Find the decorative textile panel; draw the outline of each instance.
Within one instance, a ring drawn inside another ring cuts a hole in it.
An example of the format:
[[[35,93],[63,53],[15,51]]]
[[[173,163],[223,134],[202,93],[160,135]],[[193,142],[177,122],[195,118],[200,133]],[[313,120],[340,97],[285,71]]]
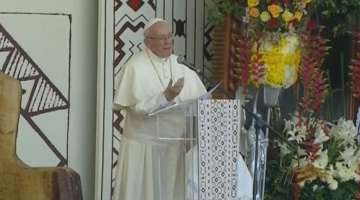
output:
[[[227,199],[228,200],[236,199],[238,195],[237,192],[238,179],[237,172],[238,168],[237,161],[239,157],[240,148],[239,141],[241,126],[241,108],[240,101],[236,100],[204,100],[198,102],[198,114],[199,122],[198,126],[199,130],[199,200]]]

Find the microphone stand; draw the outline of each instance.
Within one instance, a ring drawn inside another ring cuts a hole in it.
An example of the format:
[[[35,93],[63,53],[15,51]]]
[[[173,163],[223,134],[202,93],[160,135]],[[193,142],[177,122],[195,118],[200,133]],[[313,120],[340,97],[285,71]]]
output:
[[[257,115],[257,120],[255,120],[255,155],[254,164],[253,191],[253,200],[256,200],[261,199],[259,188],[261,179],[259,172],[258,172],[260,167],[259,158],[259,136],[262,132],[262,138],[264,137],[263,134],[262,130],[264,126],[263,119],[262,121],[261,115]],[[265,141],[266,143],[266,138]]]
[[[284,142],[288,145],[294,150],[298,149],[297,148],[296,145],[295,145],[291,143],[280,133],[270,125],[262,119],[262,117],[258,114],[252,112],[247,108],[243,105],[242,104],[242,109],[244,109],[246,113],[247,113],[256,121],[260,121],[259,125],[262,125],[262,128],[267,128],[274,133],[275,136],[283,142]]]
[[[242,109],[251,116],[254,120],[253,124],[249,129],[255,128],[255,142],[254,140],[255,145],[254,152],[251,156],[253,156],[253,162],[250,166],[253,171],[253,200],[259,200],[264,198],[265,181],[266,173],[266,163],[267,157],[266,159],[267,152],[266,154],[268,143],[268,134],[264,134],[263,129],[266,128],[268,132],[269,129],[273,134],[282,141],[286,143],[291,148],[296,151],[296,146],[291,143],[276,130],[265,121],[262,118],[260,114],[255,113],[251,111],[242,104]],[[261,155],[258,154],[261,150]],[[261,149],[258,147],[261,145]],[[268,111],[268,115],[269,113],[271,111]],[[259,156],[261,157],[259,161]],[[258,162],[261,161],[261,163]]]

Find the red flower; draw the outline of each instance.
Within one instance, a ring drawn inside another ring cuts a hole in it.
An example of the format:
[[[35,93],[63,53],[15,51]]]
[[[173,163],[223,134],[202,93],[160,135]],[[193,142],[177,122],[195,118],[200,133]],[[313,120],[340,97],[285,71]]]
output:
[[[277,28],[279,25],[279,23],[277,19],[276,18],[272,18],[267,22],[267,26],[270,28]]]
[[[283,0],[283,4],[286,6],[288,6],[290,4],[290,0]]]
[[[313,162],[320,156],[316,154],[320,149],[320,145],[314,143],[315,139],[307,139],[303,144],[303,148],[304,148],[306,152],[309,157],[309,159]]]
[[[309,20],[308,25],[307,23],[307,28],[311,30],[315,29],[316,27],[317,29],[317,24],[315,20]]]

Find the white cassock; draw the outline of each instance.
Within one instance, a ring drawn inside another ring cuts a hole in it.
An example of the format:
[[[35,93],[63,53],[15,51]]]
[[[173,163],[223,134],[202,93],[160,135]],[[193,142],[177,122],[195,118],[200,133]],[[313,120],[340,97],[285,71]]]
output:
[[[160,137],[177,138],[185,136],[183,130],[185,125],[183,120],[179,118],[174,114],[164,114],[161,120],[157,120],[158,115],[150,117],[147,114],[168,103],[163,93],[171,78],[174,84],[179,78],[184,78],[184,86],[179,96],[175,98],[176,102],[180,103],[187,100],[194,99],[206,93],[206,89],[196,73],[185,66],[177,63],[176,56],[172,55],[167,59],[160,58],[153,54],[149,49],[145,48],[145,50],[132,57],[124,67],[114,99],[114,104],[121,107],[126,110],[126,116],[124,124],[124,132],[122,137],[116,174],[116,180],[113,200],[184,200],[185,190],[184,175],[184,153],[183,143],[178,140],[159,140]]]

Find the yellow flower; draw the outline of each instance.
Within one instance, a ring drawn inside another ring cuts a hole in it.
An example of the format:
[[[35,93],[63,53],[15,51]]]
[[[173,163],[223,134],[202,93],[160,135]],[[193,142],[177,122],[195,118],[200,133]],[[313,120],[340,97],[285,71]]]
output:
[[[294,16],[296,20],[297,19],[299,21],[301,21],[303,14],[302,12],[298,11],[296,11]]]
[[[253,7],[254,8],[250,8],[249,15],[252,17],[257,18],[260,14],[258,9]]]
[[[265,75],[266,83],[274,87],[278,87],[282,85],[284,81],[285,72],[283,68],[282,68],[277,64],[274,64],[270,65],[266,65],[266,77]]]
[[[282,19],[283,18],[285,22],[288,22],[292,20],[294,15],[294,14],[287,9],[286,9],[282,15]]]
[[[271,17],[269,13],[267,11],[263,11],[260,16],[261,21],[265,22],[269,21]]]
[[[311,2],[313,0],[302,0],[302,1],[306,6],[306,4]]]
[[[268,10],[274,18],[280,17],[279,16],[283,10],[281,6],[280,8],[280,6],[275,4],[272,4],[268,6]]]
[[[265,72],[264,83],[265,84],[275,87],[289,87],[295,83],[298,77],[298,72],[301,56],[301,52],[298,41],[298,37],[295,35],[282,35],[279,40],[275,41],[270,38],[265,38],[261,41],[261,45],[259,51],[261,58],[261,62],[264,63]]]
[[[259,4],[259,0],[247,0],[248,7],[255,7]]]

